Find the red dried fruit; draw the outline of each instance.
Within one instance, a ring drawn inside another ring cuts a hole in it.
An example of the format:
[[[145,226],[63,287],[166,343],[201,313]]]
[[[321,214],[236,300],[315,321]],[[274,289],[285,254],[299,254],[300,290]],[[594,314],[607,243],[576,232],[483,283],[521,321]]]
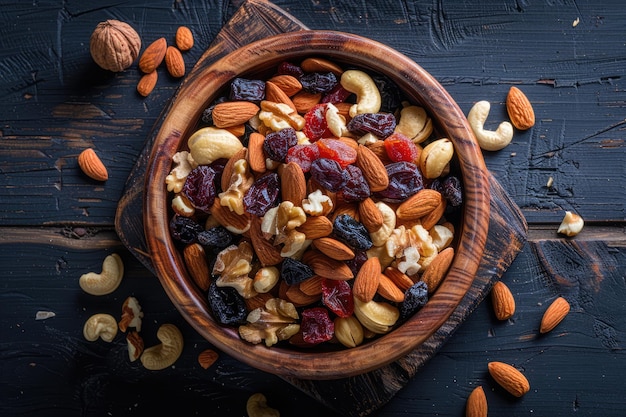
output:
[[[303,172],[309,172],[311,165],[313,161],[319,158],[319,150],[316,144],[306,145],[297,145],[289,149],[285,161],[285,163],[295,162],[299,165]]]
[[[323,279],[321,284],[322,288],[322,302],[335,314],[340,317],[348,317],[353,314],[354,308],[354,301],[352,291],[350,285],[345,281],[341,280]]]
[[[384,144],[387,155],[392,161],[397,162],[403,161],[410,162],[414,162],[418,155],[418,150],[415,144],[406,136],[400,133],[394,133],[384,140]]]
[[[330,340],[334,335],[334,322],[330,319],[327,309],[320,307],[316,307],[302,311],[301,331],[305,342],[311,344],[318,344]]]
[[[357,151],[353,148],[340,140],[334,139],[321,139],[316,142],[319,150],[320,158],[324,158],[331,159],[339,163],[342,168],[344,168],[356,161],[357,155]]]
[[[314,142],[321,138],[322,138],[328,127],[325,114],[326,114],[327,104],[318,104],[313,107],[304,115],[305,123],[304,127],[302,131],[309,139],[310,141]]]

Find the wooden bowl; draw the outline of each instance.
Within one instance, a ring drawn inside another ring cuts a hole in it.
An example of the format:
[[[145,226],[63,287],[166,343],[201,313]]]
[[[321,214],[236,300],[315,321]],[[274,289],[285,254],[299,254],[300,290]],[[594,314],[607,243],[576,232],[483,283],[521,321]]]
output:
[[[251,366],[277,375],[307,379],[334,379],[365,373],[390,363],[414,350],[444,324],[469,289],[479,266],[488,231],[490,201],[488,175],[480,150],[461,110],[441,85],[415,62],[383,44],[355,35],[329,31],[301,31],[266,38],[233,52],[206,69],[192,74],[181,87],[164,120],[155,142],[149,163],[144,204],[145,233],[151,258],[159,279],[171,300],[188,322],[206,339],[224,352]],[[267,348],[264,344],[254,345],[240,339],[236,328],[223,327],[213,319],[204,295],[196,286],[186,271],[182,257],[171,238],[168,226],[170,197],[166,189],[165,179],[172,167],[172,157],[196,128],[202,111],[234,77],[274,67],[284,60],[297,61],[309,56],[324,56],[342,64],[368,69],[390,77],[413,103],[423,106],[430,115],[440,136],[447,137],[453,142],[464,187],[464,204],[461,224],[456,233],[458,239],[454,261],[444,281],[422,309],[391,332],[355,348],[334,351],[302,350],[277,345]]]

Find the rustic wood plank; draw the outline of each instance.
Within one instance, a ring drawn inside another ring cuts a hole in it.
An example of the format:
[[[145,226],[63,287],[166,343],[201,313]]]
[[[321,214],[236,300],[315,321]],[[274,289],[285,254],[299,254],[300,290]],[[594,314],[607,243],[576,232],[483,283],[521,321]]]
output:
[[[2,213],[0,241],[1,290],[0,325],[0,415],[85,416],[180,413],[181,402],[190,414],[245,415],[244,401],[251,392],[264,392],[283,415],[342,415],[297,392],[290,384],[223,356],[208,372],[197,367],[194,356],[207,345],[184,323],[150,273],[116,242],[112,229],[116,206],[127,178],[159,114],[180,83],[163,75],[154,93],[145,100],[134,95],[134,86],[140,75],[135,69],[116,75],[99,71],[89,59],[85,42],[95,22],[112,17],[135,22],[145,40],[171,34],[180,23],[192,27],[198,47],[184,57],[195,63],[242,1],[198,2],[150,2],[150,7],[134,2],[104,4],[88,0],[61,4],[8,2],[0,9],[0,111],[0,209]],[[620,1],[588,2],[478,2],[374,1],[310,2],[279,0],[274,2],[312,28],[344,30],[377,39],[409,55],[443,83],[465,112],[480,98],[494,100],[488,126],[493,128],[506,116],[502,102],[510,84],[519,85],[532,99],[540,123],[534,131],[519,133],[506,151],[485,154],[488,167],[531,223],[529,242],[503,277],[519,302],[514,319],[500,324],[493,317],[489,300],[483,302],[442,348],[377,415],[388,417],[446,415],[463,415],[465,398],[476,384],[485,385],[491,414],[622,416],[625,406],[624,309],[626,262],[624,247],[624,132],[625,108],[623,34],[626,11]],[[149,373],[124,363],[124,341],[118,338],[113,345],[87,343],[80,338],[80,326],[89,313],[105,310],[117,314],[118,305],[130,293],[146,301],[146,336],[152,337],[158,323],[170,321],[180,324],[188,342],[181,363],[163,373]],[[104,256],[119,247],[129,270],[121,290],[104,298],[85,297],[74,284],[81,273],[99,266]],[[531,380],[533,391],[519,401],[503,393],[484,371],[489,360],[502,360],[520,366]],[[578,305],[554,333],[539,338],[536,332],[543,309],[557,293],[552,275],[565,277],[566,291]],[[82,176],[74,163],[79,148],[93,144],[109,166],[112,179],[103,186]],[[579,211],[588,222],[582,234],[571,240],[553,235],[565,209]],[[33,320],[38,309],[56,310],[58,316],[44,321]],[[89,237],[74,239],[76,227],[89,229]],[[603,279],[585,264],[599,261]],[[593,278],[588,280],[570,265],[578,265]],[[554,189],[545,188],[549,175],[554,177]]]
[[[626,11],[616,1],[593,4],[522,4],[515,7],[493,0],[471,8],[462,3],[390,2],[379,0],[366,3],[347,1],[330,8],[327,3],[296,3],[286,0],[275,2],[311,28],[344,30],[379,40],[408,55],[439,79],[466,113],[477,99],[492,100],[492,114],[486,126],[493,129],[506,115],[503,104],[509,85],[519,85],[534,103],[538,124],[532,131],[517,134],[509,149],[486,155],[487,166],[522,209],[529,222],[555,222],[564,209],[577,211],[588,221],[623,221],[626,195],[623,140],[626,93],[618,84],[624,77],[621,30]],[[0,28],[4,46],[0,52],[5,71],[0,79],[3,147],[0,158],[0,209],[12,224],[79,223],[112,224],[121,190],[158,116],[180,83],[163,73],[154,93],[144,100],[133,91],[140,74],[135,68],[115,75],[97,69],[83,46],[97,20],[110,17],[106,7],[88,13],[90,3],[69,5],[67,17],[54,8],[40,8],[29,25],[7,24]],[[146,42],[159,36],[170,36],[181,22],[193,28],[198,46],[184,56],[189,66],[197,61],[240,2],[222,2],[220,6],[198,3],[163,18],[170,5],[155,3],[149,10],[130,3],[116,6],[113,15],[137,23]],[[109,167],[112,179],[103,186],[82,176],[74,162],[79,150],[93,144]],[[2,15],[9,23],[11,16],[29,14],[30,4],[9,4]],[[56,34],[58,21],[62,36],[54,43],[54,36],[33,38],[30,32],[34,26]],[[49,50],[62,51],[60,65],[44,58]],[[29,48],[21,48],[16,39],[29,39]],[[551,175],[554,179],[554,188],[544,187]],[[571,25],[578,16],[580,24]]]
[[[204,370],[196,362],[197,353],[210,346],[189,327],[171,304],[155,278],[129,253],[121,252],[128,270],[121,287],[110,296],[96,297],[83,294],[76,284],[81,273],[99,266],[104,256],[123,245],[109,229],[94,231],[79,240],[62,228],[43,228],[37,234],[8,229],[0,242],[0,263],[3,267],[2,312],[2,334],[7,338],[0,341],[0,374],[12,380],[2,379],[4,399],[0,406],[3,415],[24,415],[46,411],[46,416],[77,415],[98,416],[106,412],[125,415],[130,412],[174,412],[182,401],[190,413],[205,413],[208,406],[216,416],[243,415],[245,401],[252,392],[264,392],[272,405],[286,415],[326,415],[333,417],[347,414],[330,410],[314,400],[298,394],[296,388],[276,377],[254,370],[222,354],[214,367]],[[626,335],[622,318],[626,312],[623,278],[626,268],[626,249],[622,246],[614,247],[601,241],[578,242],[566,239],[529,241],[528,246],[553,255],[549,261],[540,261],[534,250],[525,250],[514,261],[503,278],[518,301],[516,314],[510,321],[500,322],[495,319],[488,299],[480,305],[439,351],[378,414],[383,416],[426,415],[462,415],[466,396],[476,384],[483,384],[487,393],[491,413],[495,415],[540,413],[567,415],[577,408],[577,415],[621,415],[624,390],[622,380],[626,367],[623,345]],[[172,321],[182,329],[186,342],[183,355],[173,368],[153,374],[127,361],[123,337],[119,335],[112,344],[84,341],[81,335],[82,322],[92,313],[105,312],[118,316],[121,303],[128,294],[139,298],[146,315],[142,332],[148,344],[156,343],[154,335],[159,324]],[[486,372],[486,362],[500,359],[521,367],[530,380],[533,390],[521,400],[514,399],[497,387]],[[537,333],[542,313],[550,301],[561,292],[574,302],[572,312],[552,333],[541,336]],[[35,321],[37,310],[54,311],[56,317],[42,321]],[[326,393],[325,402],[341,402],[339,392]],[[59,406],[49,410],[50,401],[59,401]],[[583,265],[582,270],[572,272],[572,265]],[[563,281],[553,281],[552,276],[568,277]],[[588,269],[600,260],[598,271]],[[569,258],[557,259],[563,253],[571,253]],[[571,358],[586,358],[573,364]]]

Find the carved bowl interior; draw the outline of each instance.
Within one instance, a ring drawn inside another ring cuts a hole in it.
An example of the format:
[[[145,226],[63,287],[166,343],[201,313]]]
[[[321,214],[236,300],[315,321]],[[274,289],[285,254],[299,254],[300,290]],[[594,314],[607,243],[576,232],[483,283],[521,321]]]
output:
[[[173,303],[185,318],[199,333],[220,350],[254,367],[277,375],[307,379],[334,379],[365,373],[393,362],[417,348],[444,324],[471,286],[484,249],[489,221],[490,196],[486,170],[481,152],[462,112],[444,88],[429,74],[412,60],[383,44],[355,35],[330,31],[301,31],[266,38],[230,53],[205,70],[192,73],[183,84],[164,119],[151,154],[145,187],[144,214],[145,233],[151,258],[160,281]],[[385,75],[392,79],[413,103],[423,106],[432,118],[438,135],[449,138],[454,144],[456,161],[463,183],[464,200],[461,218],[455,234],[455,257],[447,276],[425,306],[405,322],[389,333],[366,342],[355,348],[330,351],[318,349],[303,350],[277,345],[268,348],[263,344],[253,345],[240,339],[236,328],[223,327],[213,319],[203,292],[198,289],[187,272],[180,252],[171,238],[168,225],[171,214],[169,207],[171,197],[167,192],[165,179],[172,167],[172,157],[184,144],[196,127],[203,110],[233,78],[274,67],[284,60],[298,61],[310,56],[324,56],[345,66],[355,66]]]

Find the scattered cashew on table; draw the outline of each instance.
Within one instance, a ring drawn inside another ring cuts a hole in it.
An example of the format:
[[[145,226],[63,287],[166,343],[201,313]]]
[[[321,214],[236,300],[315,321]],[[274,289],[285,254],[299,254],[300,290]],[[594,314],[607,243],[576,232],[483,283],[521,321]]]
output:
[[[475,135],[480,148],[487,151],[495,151],[500,150],[507,146],[511,141],[513,137],[513,126],[507,121],[502,122],[495,131],[485,130],[484,124],[489,115],[490,107],[490,102],[483,100],[476,103],[471,109],[468,115],[467,119]]]
[[[268,406],[266,398],[262,393],[256,393],[249,397],[246,406],[248,417],[280,417],[280,413],[279,411]]]

